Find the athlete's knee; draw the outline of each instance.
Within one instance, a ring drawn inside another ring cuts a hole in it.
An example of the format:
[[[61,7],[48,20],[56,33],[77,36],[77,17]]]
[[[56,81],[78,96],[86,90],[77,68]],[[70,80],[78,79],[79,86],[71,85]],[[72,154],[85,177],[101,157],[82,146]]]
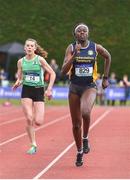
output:
[[[81,123],[80,123],[73,125],[73,131],[77,131],[81,130]]]
[[[83,119],[88,119],[89,121],[90,117],[90,113],[92,113],[88,110],[84,110],[83,109],[82,114]]]
[[[41,126],[43,123],[43,119],[37,119],[39,120],[35,120],[35,123],[37,126]]]
[[[35,125],[40,126],[44,123],[39,122],[35,122]]]
[[[32,126],[33,124],[33,119],[32,115],[29,115],[28,113],[27,117],[27,121],[28,125]]]

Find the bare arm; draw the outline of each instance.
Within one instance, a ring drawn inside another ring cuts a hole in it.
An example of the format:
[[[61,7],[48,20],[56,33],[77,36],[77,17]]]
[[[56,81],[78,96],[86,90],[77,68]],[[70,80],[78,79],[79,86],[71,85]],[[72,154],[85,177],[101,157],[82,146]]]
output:
[[[48,63],[47,63],[45,59],[41,57],[40,60],[42,67],[50,74],[50,78],[48,86],[46,91],[45,94],[48,98],[49,99],[51,99],[52,95],[52,88],[54,84],[56,76],[55,72],[53,70]]]
[[[19,59],[17,63],[17,79],[15,83],[12,88],[14,90],[22,84],[22,69],[21,62],[22,64],[22,59]]]
[[[40,58],[40,61],[42,66],[50,75],[50,79],[48,87],[48,89],[52,89],[52,87],[53,87],[56,76],[55,72],[53,70],[50,66],[46,61],[44,58]]]
[[[97,52],[103,57],[105,61],[104,64],[104,76],[107,77],[109,76],[109,72],[111,63],[111,56],[109,52],[102,46],[98,44],[97,43],[96,48]]]
[[[102,46],[98,44],[97,43],[96,48],[97,52],[102,56],[105,62],[104,63],[104,74],[103,83],[102,84],[103,88],[105,88],[109,85],[108,80],[109,73],[110,69],[111,61],[111,56],[109,52]]]
[[[75,49],[74,53],[73,51],[72,53],[72,45],[70,45],[67,47],[65,55],[63,64],[61,69],[61,73],[63,74],[67,74],[71,67],[76,54],[78,54],[80,50],[81,46],[80,44],[76,44]]]

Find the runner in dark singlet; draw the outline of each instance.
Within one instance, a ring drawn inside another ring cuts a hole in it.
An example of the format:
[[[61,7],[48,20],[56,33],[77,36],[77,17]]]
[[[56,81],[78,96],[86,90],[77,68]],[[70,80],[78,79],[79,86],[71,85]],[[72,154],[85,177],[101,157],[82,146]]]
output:
[[[108,78],[111,61],[111,56],[109,52],[102,46],[89,40],[88,41],[89,30],[86,24],[82,23],[81,23],[77,25],[76,26],[74,30],[74,34],[76,41],[68,46],[66,50],[64,61],[62,68],[62,73],[65,74],[69,74],[70,79],[69,96],[69,104],[72,121],[73,129],[73,133],[77,149],[76,163],[75,161],[76,166],[81,166],[83,163],[83,153],[88,153],[90,150],[90,148],[88,140],[88,134],[90,122],[90,115],[95,101],[96,95],[96,86],[95,81],[97,77],[97,55],[99,54],[103,57],[104,61],[104,73],[102,85],[104,89],[105,88],[109,85]],[[83,122],[83,133],[82,130],[82,120]]]

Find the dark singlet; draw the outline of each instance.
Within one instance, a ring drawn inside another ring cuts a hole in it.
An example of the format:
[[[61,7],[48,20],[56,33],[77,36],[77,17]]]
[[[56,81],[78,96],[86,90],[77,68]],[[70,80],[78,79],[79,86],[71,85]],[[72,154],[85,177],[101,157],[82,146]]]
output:
[[[74,84],[82,86],[85,86],[90,84],[94,82],[97,78],[97,57],[96,44],[94,42],[90,41],[89,42],[87,47],[83,47],[80,49],[80,53],[76,56],[71,68],[70,71],[69,75],[71,83]],[[76,43],[73,43],[72,45],[74,51]]]

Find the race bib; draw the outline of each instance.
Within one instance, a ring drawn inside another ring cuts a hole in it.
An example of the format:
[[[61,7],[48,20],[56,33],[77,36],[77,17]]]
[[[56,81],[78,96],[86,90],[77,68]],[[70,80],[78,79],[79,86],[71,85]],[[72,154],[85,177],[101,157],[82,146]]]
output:
[[[25,75],[25,80],[28,82],[38,83],[40,80],[40,78],[38,74],[29,74]]]
[[[91,66],[89,66],[85,64],[86,65],[76,65],[75,71],[75,75],[79,77],[81,77],[92,76],[93,72],[93,67]]]

